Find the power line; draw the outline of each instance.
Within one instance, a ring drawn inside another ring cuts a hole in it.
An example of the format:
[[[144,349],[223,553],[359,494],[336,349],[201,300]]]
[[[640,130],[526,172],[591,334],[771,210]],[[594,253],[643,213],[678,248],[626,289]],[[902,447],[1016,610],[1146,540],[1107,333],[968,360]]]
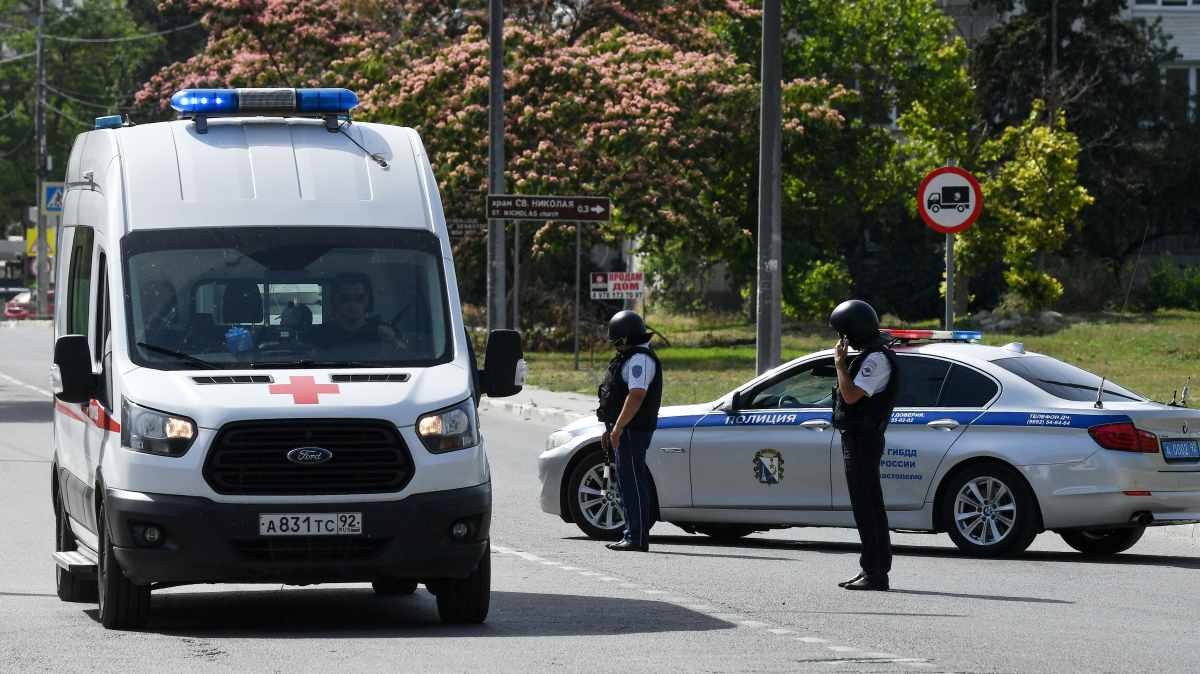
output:
[[[48,35],[43,37],[47,40],[56,40],[61,42],[76,43],[115,43],[139,40],[168,34],[187,29],[201,25],[202,21],[197,21],[190,24],[158,32],[118,38],[80,38],[64,37]]]
[[[0,60],[0,64],[4,64],[37,55],[37,49],[29,52]]]
[[[115,105],[104,105],[79,99],[72,96],[62,91],[47,83],[46,88],[63,97],[76,103],[106,111],[111,110],[132,110],[136,107]]]
[[[64,117],[86,128],[91,129],[94,127],[94,123],[89,123],[81,121],[47,102],[43,102],[44,107],[55,112]]]
[[[18,104],[14,108],[7,113],[0,117],[0,122],[11,117],[17,113],[25,103],[28,99],[29,95],[28,91]]]

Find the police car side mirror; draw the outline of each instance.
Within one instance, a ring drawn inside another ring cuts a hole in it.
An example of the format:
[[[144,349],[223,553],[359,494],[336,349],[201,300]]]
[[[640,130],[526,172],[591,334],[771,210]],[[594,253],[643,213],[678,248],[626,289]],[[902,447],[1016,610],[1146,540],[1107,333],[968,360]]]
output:
[[[97,388],[98,376],[92,372],[92,360],[88,338],[84,335],[66,335],[59,338],[55,344],[52,374],[52,387],[57,398],[66,403],[87,403],[93,398]]]
[[[732,396],[731,401],[726,410],[727,414],[736,414],[741,408],[741,391],[735,391]]]
[[[513,396],[521,392],[527,376],[527,365],[524,359],[520,333],[514,330],[493,330],[489,335],[486,348],[485,361],[481,374],[483,392],[492,398]]]

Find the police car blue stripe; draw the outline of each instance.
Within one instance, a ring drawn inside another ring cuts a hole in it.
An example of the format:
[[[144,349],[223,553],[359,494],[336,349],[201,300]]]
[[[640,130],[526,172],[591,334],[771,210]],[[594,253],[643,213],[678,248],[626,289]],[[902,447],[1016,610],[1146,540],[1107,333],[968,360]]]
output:
[[[1096,425],[1112,423],[1131,422],[1130,418],[1123,414],[1104,414],[1052,412],[986,412],[972,425],[979,426],[1000,426],[1077,428],[1085,429]]]

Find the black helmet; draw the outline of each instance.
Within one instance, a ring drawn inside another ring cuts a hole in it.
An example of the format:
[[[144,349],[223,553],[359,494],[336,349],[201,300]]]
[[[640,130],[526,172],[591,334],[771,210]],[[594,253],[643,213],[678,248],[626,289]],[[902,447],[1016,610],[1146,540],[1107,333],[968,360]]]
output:
[[[651,336],[648,331],[644,321],[640,315],[632,311],[622,311],[617,313],[610,319],[608,335],[610,341],[619,346],[629,344],[638,345],[648,342]]]
[[[877,314],[869,304],[860,300],[848,300],[838,305],[831,314],[829,323],[840,335],[848,338],[851,346],[860,349],[871,345],[880,338],[880,324]]]

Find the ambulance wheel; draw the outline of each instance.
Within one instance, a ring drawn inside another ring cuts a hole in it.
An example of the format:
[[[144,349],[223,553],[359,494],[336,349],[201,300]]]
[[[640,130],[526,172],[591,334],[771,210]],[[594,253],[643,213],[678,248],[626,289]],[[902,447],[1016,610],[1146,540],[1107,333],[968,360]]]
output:
[[[694,530],[699,533],[718,540],[723,540],[730,541],[739,539],[756,532],[759,529],[753,526],[717,523],[718,524],[699,524],[693,525]]]
[[[129,629],[144,626],[149,619],[151,603],[151,588],[147,585],[137,585],[126,577],[115,556],[113,542],[102,506],[97,514],[101,528],[100,537],[102,549],[97,558],[99,616],[101,624],[107,629]]]
[[[1145,531],[1146,527],[1134,527],[1130,528],[1122,528],[1062,531],[1058,533],[1067,544],[1076,550],[1086,555],[1112,555],[1126,551],[1139,541]]]
[[[416,592],[418,585],[417,581],[412,581],[388,577],[372,582],[372,587],[377,594],[384,596],[409,595]]]
[[[598,448],[583,457],[573,470],[568,482],[568,507],[574,522],[589,537],[603,540],[618,541],[624,536],[625,520],[615,474],[609,480],[608,490],[605,494],[605,481],[603,476],[604,452]]]
[[[472,624],[484,622],[488,614],[490,603],[490,541],[485,548],[485,552],[476,569],[465,579],[442,580],[426,582],[426,586],[435,594],[439,616],[444,623]]]
[[[1003,557],[1019,554],[1029,547],[1038,532],[1038,515],[1036,501],[1022,477],[1008,465],[992,462],[970,465],[950,479],[942,501],[943,523],[953,542],[964,552],[979,557]]]
[[[84,578],[71,573],[56,564],[57,593],[61,601],[70,602],[93,603],[97,601],[98,585],[94,578]],[[58,494],[55,505],[56,535],[56,552],[69,552],[76,551],[78,547],[75,537],[70,527],[69,520],[61,494]]]

